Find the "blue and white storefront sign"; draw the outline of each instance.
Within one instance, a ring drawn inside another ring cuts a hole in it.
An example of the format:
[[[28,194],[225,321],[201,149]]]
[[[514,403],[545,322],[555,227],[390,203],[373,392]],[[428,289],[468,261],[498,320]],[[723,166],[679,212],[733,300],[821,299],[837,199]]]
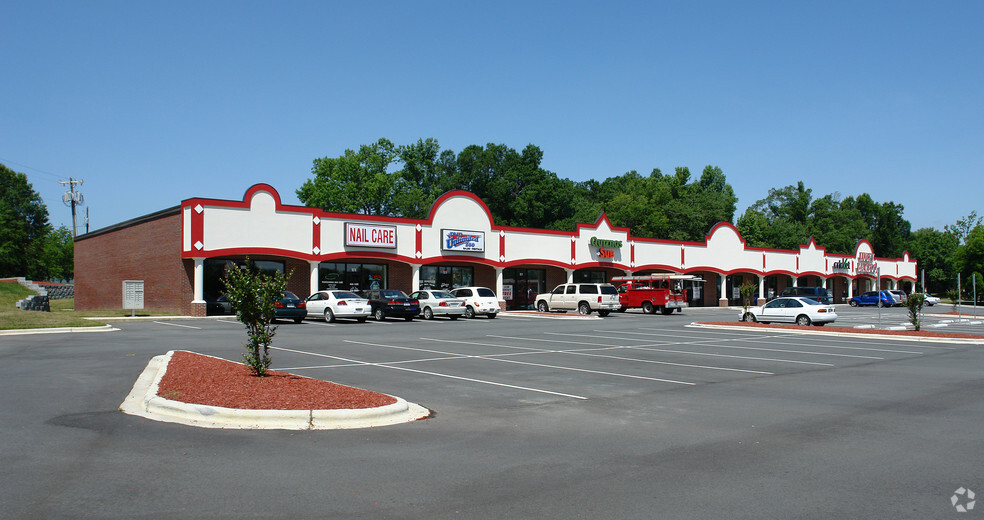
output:
[[[442,250],[451,251],[485,252],[484,241],[485,236],[484,232],[476,231],[469,231],[442,229]]]

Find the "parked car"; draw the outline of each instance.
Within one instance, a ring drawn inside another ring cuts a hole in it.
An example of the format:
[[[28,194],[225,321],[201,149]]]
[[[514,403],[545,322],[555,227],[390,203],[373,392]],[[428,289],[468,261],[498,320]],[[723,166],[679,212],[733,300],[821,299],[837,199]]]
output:
[[[466,309],[464,300],[460,299],[445,291],[435,290],[422,290],[410,294],[409,297],[418,300],[423,318],[429,320],[438,315],[446,316],[452,320],[456,320],[460,316],[464,315]]]
[[[892,290],[888,291],[892,296],[895,301],[896,299],[896,306],[903,306],[907,305],[908,296],[904,291],[898,290]]]
[[[418,300],[410,298],[400,290],[390,289],[372,289],[364,292],[364,296],[368,299],[371,309],[371,313],[377,321],[382,321],[391,316],[404,318],[406,321],[410,321],[419,314],[420,308]]]
[[[804,326],[813,324],[819,326],[834,322],[837,317],[834,306],[821,303],[814,299],[803,297],[779,297],[762,306],[750,307],[739,315],[740,321],[748,321],[764,323],[793,323]]]
[[[781,292],[780,297],[802,297],[811,298],[819,302],[827,305],[832,304],[833,293],[824,287],[787,287]]]
[[[367,317],[371,315],[371,307],[368,300],[352,292],[339,290],[327,290],[314,293],[306,299],[307,317],[322,317],[329,323],[334,322],[336,318],[353,318],[360,322],[365,322]]]
[[[612,311],[619,310],[621,306],[617,289],[609,283],[571,283],[558,285],[549,293],[538,295],[536,302],[536,307],[539,312],[548,312],[552,310],[577,310],[580,314],[587,315],[594,311],[598,312],[599,316],[605,317]]]
[[[290,291],[285,291],[275,303],[275,319],[291,319],[296,323],[301,323],[303,319],[307,316],[306,303]]]
[[[206,315],[229,315],[234,313],[232,309],[231,303],[225,295],[221,295],[216,300],[206,302]]]
[[[484,314],[490,319],[494,319],[500,310],[498,299],[495,293],[491,289],[484,287],[461,287],[451,291],[452,295],[465,301],[465,311],[464,316],[468,318],[473,318],[477,315]]]
[[[927,293],[924,293],[924,304],[928,306],[932,306],[940,303],[941,301],[939,297],[933,296]]]
[[[853,307],[861,306],[876,305],[880,307],[887,306],[892,306],[896,303],[890,292],[882,290],[883,291],[868,291],[858,296],[853,297],[849,300],[849,304]]]

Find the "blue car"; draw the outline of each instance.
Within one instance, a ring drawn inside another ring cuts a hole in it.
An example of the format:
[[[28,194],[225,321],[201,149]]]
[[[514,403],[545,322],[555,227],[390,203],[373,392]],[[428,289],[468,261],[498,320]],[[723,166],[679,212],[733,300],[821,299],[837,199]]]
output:
[[[880,307],[889,307],[893,306],[895,301],[891,294],[887,291],[883,290],[881,291],[869,291],[850,299],[849,303],[852,307],[863,306],[876,305]]]

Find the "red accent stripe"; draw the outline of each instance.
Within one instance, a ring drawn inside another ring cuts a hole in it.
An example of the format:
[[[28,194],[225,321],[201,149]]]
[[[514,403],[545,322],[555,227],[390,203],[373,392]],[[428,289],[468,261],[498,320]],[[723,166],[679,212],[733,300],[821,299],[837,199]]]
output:
[[[200,241],[205,245],[204,236],[204,211],[199,213],[195,210],[195,206],[190,207],[191,215],[191,247],[193,252],[199,252],[205,249],[200,250],[195,247],[195,244]]]
[[[499,240],[499,252],[501,257],[505,258],[506,252],[506,246],[505,235],[504,233],[500,233]]]
[[[415,253],[422,253],[422,229],[417,231],[415,227],[416,234],[415,235]]]
[[[321,228],[320,224],[315,224],[313,217],[311,221],[312,227],[312,254],[316,247],[320,252],[321,247]],[[315,256],[320,256],[320,253],[319,254]]]

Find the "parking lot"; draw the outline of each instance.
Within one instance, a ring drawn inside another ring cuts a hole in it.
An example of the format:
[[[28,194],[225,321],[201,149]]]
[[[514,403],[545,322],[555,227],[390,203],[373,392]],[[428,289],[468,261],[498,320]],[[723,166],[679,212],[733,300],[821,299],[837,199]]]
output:
[[[984,490],[984,459],[977,436],[984,410],[981,348],[977,345],[802,334],[764,330],[718,330],[690,326],[695,321],[737,321],[737,310],[693,309],[671,316],[617,313],[605,318],[518,315],[462,320],[283,323],[276,332],[273,368],[396,395],[434,410],[432,419],[368,430],[306,432],[205,430],[129,417],[115,410],[150,357],[176,348],[238,360],[245,335],[233,319],[126,322],[113,333],[0,337],[0,388],[6,398],[0,404],[5,517],[88,517],[467,518],[778,518],[937,517],[954,513],[949,499],[958,487]],[[878,310],[838,306],[838,326],[877,322]],[[981,334],[982,326],[968,320],[938,330]],[[884,324],[905,321],[905,309],[881,309]]]

